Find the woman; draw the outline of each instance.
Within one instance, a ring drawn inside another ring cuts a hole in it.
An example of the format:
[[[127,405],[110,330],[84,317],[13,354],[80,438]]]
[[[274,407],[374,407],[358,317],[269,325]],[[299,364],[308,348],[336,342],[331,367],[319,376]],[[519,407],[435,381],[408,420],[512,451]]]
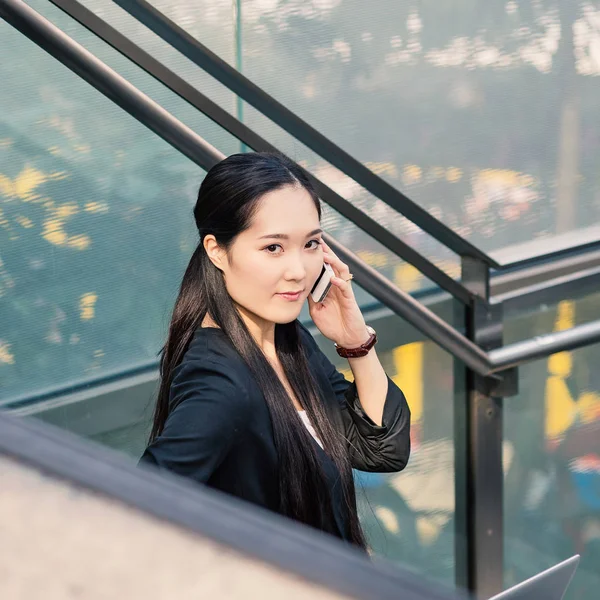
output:
[[[403,394],[385,373],[373,349],[361,349],[364,356],[348,359],[356,382],[348,383],[321,351],[308,331],[296,320],[307,298],[311,317],[323,336],[336,343],[341,355],[375,341],[354,298],[348,268],[323,241],[320,225],[321,210],[319,200],[303,170],[283,156],[263,153],[235,154],[213,167],[202,182],[194,213],[201,240],[185,272],[161,359],[161,381],[150,440],[140,462],[154,464],[323,530],[366,550],[366,544],[357,513],[352,468],[376,472],[397,472],[406,466],[410,450],[409,432],[410,414]],[[330,263],[335,273],[331,290],[323,302],[314,303],[309,294],[325,263]]]

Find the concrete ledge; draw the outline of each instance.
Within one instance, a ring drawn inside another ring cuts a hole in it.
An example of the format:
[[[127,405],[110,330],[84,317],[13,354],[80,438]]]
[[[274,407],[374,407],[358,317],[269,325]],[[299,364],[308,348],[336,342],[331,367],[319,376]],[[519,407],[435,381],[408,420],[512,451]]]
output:
[[[63,598],[145,598],[261,598],[354,598],[368,600],[396,600],[401,593],[403,600],[455,600],[463,596],[382,559],[373,562],[368,556],[333,537],[233,497],[156,468],[138,467],[120,454],[49,425],[0,413],[0,598],[29,600]]]
[[[265,563],[231,550],[213,541],[108,498],[42,474],[5,457],[0,458],[0,597],[13,600],[64,600],[68,598],[148,600],[197,600],[201,598],[278,600],[282,598],[324,600],[348,598]]]

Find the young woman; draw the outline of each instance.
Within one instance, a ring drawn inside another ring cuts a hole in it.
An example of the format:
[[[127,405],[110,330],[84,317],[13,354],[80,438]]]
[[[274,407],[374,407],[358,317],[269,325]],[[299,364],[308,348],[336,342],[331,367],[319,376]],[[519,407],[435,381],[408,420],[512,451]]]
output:
[[[323,241],[320,225],[321,210],[319,200],[303,170],[283,156],[263,153],[234,154],[212,168],[202,182],[193,215],[201,238],[185,273],[161,358],[161,382],[149,444],[139,462],[153,464],[280,513],[367,549],[358,518],[352,468],[375,472],[394,472],[405,468],[410,453],[410,413],[402,392],[386,375],[372,347],[377,337],[367,326],[354,297],[349,269]],[[324,337],[335,343],[341,356],[356,356],[348,359],[355,381],[350,384],[334,367],[297,319],[307,299],[312,320]],[[335,270],[330,291],[323,302],[315,303],[309,295],[326,262]]]

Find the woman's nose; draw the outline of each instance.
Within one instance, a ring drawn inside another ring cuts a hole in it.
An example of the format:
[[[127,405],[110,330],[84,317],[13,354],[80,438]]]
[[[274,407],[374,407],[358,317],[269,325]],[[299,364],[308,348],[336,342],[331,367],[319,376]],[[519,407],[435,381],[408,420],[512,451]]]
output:
[[[294,280],[299,281],[303,280],[306,276],[306,266],[302,257],[297,255],[291,257],[286,267],[285,278],[289,280]]]

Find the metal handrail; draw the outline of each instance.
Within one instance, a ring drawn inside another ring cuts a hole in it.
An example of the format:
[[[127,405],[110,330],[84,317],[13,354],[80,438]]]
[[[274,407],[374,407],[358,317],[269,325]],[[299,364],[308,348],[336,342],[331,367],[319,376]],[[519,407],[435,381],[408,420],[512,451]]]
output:
[[[407,293],[399,289],[377,271],[363,261],[349,250],[334,240],[328,237],[327,242],[341,259],[348,264],[360,286],[373,296],[432,340],[481,376],[491,376],[504,370],[542,358],[558,352],[570,350],[600,342],[600,319],[559,332],[544,334],[528,340],[507,345],[498,349],[486,352]]]
[[[249,147],[257,151],[280,151],[271,144],[195,88],[76,0],[49,0],[55,5],[157,80]],[[307,171],[307,175],[321,198],[338,212],[396,255],[411,264],[432,281],[465,304],[470,304],[473,294],[461,282],[454,279],[421,254]]]
[[[122,108],[204,169],[208,169],[225,158],[223,154],[69,37],[20,0],[0,0],[0,16]],[[557,333],[548,334],[501,348],[487,353],[405,292],[399,289],[374,269],[329,236],[325,236],[328,243],[351,268],[359,284],[368,292],[474,371],[483,376],[490,376],[505,369],[558,352],[573,349],[600,341],[600,320]]]
[[[117,4],[186,57],[309,148],[415,224],[457,254],[477,258],[494,268],[499,266],[493,259],[463,238],[369,169],[236,70],[145,0],[112,0]]]
[[[515,343],[490,351],[488,356],[494,371],[499,371],[537,360],[559,352],[574,350],[578,348],[600,342],[600,320],[596,320],[561,331],[538,336],[531,339]]]

